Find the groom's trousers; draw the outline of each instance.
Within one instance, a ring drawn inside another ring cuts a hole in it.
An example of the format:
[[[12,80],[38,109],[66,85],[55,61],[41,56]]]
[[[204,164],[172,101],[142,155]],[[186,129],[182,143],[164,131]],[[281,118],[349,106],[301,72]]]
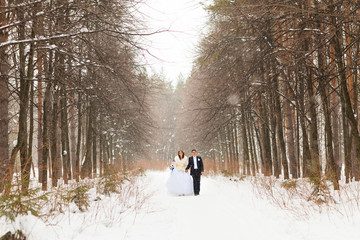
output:
[[[195,169],[192,176],[193,180],[194,193],[195,195],[199,195],[200,190],[200,186],[201,174],[200,170]]]

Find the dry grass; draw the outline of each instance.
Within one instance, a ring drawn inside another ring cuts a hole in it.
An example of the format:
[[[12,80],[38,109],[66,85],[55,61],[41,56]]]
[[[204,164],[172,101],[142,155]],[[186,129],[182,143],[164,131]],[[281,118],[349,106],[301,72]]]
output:
[[[214,176],[219,174],[219,169],[217,165],[217,164],[212,161],[210,162],[209,160],[209,162],[204,159],[204,169],[205,167],[204,175],[207,176]]]
[[[260,198],[267,199],[272,204],[287,211],[297,218],[302,219],[307,219],[314,214],[326,212],[328,215],[337,214],[345,216],[350,219],[356,215],[353,214],[360,211],[360,182],[353,182],[349,184],[341,184],[340,191],[334,191],[330,182],[325,181],[319,186],[314,186],[308,179],[288,180],[281,180],[271,177],[258,176],[250,179],[255,195]]]
[[[56,226],[61,228],[64,224],[71,224],[79,229],[84,228],[98,224],[103,224],[108,227],[115,224],[119,224],[125,217],[129,216],[135,219],[137,215],[143,208],[147,201],[151,197],[151,193],[145,189],[146,185],[143,177],[143,173],[137,170],[108,175],[101,178],[91,179],[84,179],[79,182],[71,181],[67,185],[62,184],[57,187],[45,192],[37,190],[33,198],[37,200],[36,211],[35,216],[39,218],[45,225],[54,227]],[[21,204],[26,206],[26,204],[33,204],[26,198],[21,198],[25,200]],[[9,211],[16,206],[6,204]],[[14,222],[14,219],[3,219],[9,223]],[[29,212],[24,212],[19,215],[27,215]],[[13,204],[19,204],[16,198]],[[13,223],[15,231],[21,226],[16,227]],[[13,187],[14,191],[18,188]],[[42,198],[38,196],[47,196]],[[0,205],[5,205],[1,202]]]

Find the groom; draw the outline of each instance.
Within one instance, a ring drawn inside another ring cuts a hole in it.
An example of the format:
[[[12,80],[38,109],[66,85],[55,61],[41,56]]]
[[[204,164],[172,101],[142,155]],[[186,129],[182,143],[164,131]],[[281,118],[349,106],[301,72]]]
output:
[[[201,158],[202,157],[197,156],[197,153],[195,149],[192,150],[192,155],[189,159],[189,162],[185,170],[187,173],[189,168],[190,168],[190,176],[191,174],[193,179],[194,193],[195,195],[199,195],[200,189],[200,183],[201,175],[204,171],[203,162]]]

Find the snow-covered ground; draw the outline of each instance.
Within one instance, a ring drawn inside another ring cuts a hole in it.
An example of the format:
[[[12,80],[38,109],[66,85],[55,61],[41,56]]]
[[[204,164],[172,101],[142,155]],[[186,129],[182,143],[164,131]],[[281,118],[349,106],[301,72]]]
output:
[[[332,240],[344,239],[351,240],[360,239],[360,213],[355,213],[354,217],[350,218],[337,214],[332,215],[315,213],[305,220],[299,220],[287,212],[271,204],[266,200],[258,198],[253,192],[251,183],[247,181],[234,182],[222,177],[202,177],[200,196],[171,196],[167,194],[165,184],[170,171],[159,172],[151,171],[140,181],[141,189],[151,196],[141,210],[134,213],[127,212],[118,218],[117,212],[124,208],[117,208],[120,199],[104,199],[98,202],[97,208],[93,207],[87,212],[74,214],[71,219],[65,214],[61,219],[57,219],[57,225],[50,226],[32,216],[18,218],[17,222],[6,227],[21,225],[25,232],[31,232],[30,239],[78,239],[82,240],[101,239],[154,240],[190,240],[194,239],[235,240],[259,239],[276,240],[302,240],[306,239],[317,240]],[[5,225],[0,224],[0,235],[5,232]],[[105,215],[103,211],[111,211]]]
[[[126,239],[132,240],[147,239],[166,239],[170,240],[191,239],[209,239],[238,240],[257,239],[289,240],[306,239],[317,240],[360,239],[360,219],[356,221],[339,216],[334,219],[325,214],[316,214],[307,220],[298,220],[290,214],[272,205],[267,201],[254,196],[251,184],[247,181],[233,182],[221,177],[202,178],[201,187],[201,194],[197,196],[177,197],[168,195],[164,186],[168,176],[168,172],[148,172],[148,176],[151,187],[155,193],[149,205],[156,211],[139,217],[133,225],[127,227]]]

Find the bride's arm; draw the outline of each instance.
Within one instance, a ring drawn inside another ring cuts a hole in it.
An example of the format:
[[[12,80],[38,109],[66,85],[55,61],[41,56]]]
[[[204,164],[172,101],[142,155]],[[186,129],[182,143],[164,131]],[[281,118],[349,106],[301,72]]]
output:
[[[185,171],[187,171],[190,167],[190,165],[189,158],[185,156],[186,160],[185,158],[185,163],[186,167],[185,165]]]

